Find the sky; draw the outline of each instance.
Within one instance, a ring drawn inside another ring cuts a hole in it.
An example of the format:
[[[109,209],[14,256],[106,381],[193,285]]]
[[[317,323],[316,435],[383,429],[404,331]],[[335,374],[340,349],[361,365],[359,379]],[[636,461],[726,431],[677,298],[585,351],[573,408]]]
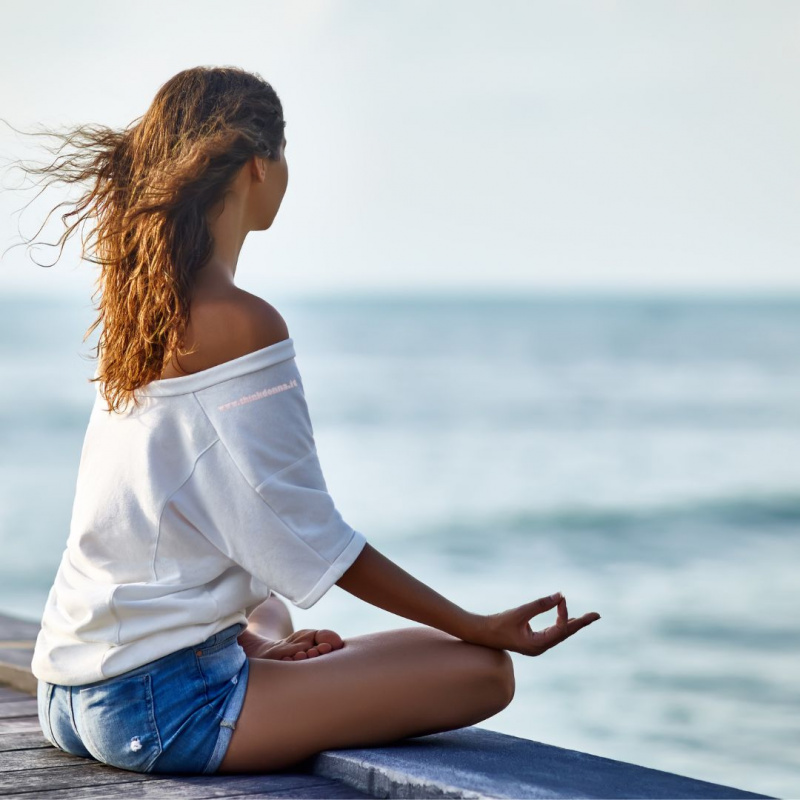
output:
[[[205,0],[46,3],[34,1],[4,5],[4,41],[0,53],[0,116],[21,129],[95,122],[122,127],[145,112],[158,88],[179,70],[198,65],[235,65],[258,73],[274,86],[285,108],[289,186],[273,228],[249,234],[238,260],[236,284],[265,297],[385,291],[490,292],[800,293],[800,3],[777,0],[649,0],[560,2],[528,0],[234,0],[222,4]],[[10,189],[19,179],[4,170],[0,200],[0,292],[88,294],[97,268],[81,260],[77,236],[53,268],[38,267],[18,242],[18,229],[30,235],[65,194],[49,193],[18,214],[32,194]],[[0,124],[0,157],[40,157]],[[55,213],[44,238],[54,242],[63,229]],[[58,251],[43,247],[32,254],[41,263],[52,263]]]

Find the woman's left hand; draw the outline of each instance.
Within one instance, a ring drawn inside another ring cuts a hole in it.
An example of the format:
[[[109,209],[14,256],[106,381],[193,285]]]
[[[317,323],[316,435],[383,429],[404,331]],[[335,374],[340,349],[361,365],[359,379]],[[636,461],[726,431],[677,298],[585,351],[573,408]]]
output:
[[[255,658],[290,661],[299,661],[322,656],[342,647],[344,643],[341,637],[333,631],[328,629],[301,629],[280,640],[271,641],[246,630],[237,638],[248,657]]]

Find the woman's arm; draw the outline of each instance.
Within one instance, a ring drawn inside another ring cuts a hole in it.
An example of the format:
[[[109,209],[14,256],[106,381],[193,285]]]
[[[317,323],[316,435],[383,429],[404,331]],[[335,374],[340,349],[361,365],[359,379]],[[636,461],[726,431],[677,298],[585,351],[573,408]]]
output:
[[[565,598],[559,593],[534,600],[500,613],[483,615],[467,612],[410,575],[367,543],[358,557],[337,582],[339,586],[360,599],[390,612],[438,629],[469,642],[534,656],[542,654],[578,631],[600,618],[599,613],[591,612],[578,618],[569,617]],[[534,633],[528,621],[534,616],[554,608],[558,610],[555,624]]]
[[[412,576],[367,543],[358,557],[338,581],[337,585],[362,600],[392,613],[438,629],[462,639],[472,638],[483,617],[466,611]]]

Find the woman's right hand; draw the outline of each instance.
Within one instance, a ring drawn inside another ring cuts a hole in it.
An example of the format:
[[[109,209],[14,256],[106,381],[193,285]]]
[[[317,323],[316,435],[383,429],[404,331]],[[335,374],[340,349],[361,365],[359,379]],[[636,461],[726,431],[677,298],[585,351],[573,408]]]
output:
[[[590,612],[578,618],[568,618],[566,599],[559,593],[558,594],[538,599],[509,610],[495,614],[485,615],[476,615],[476,622],[462,638],[470,642],[532,656],[540,655],[601,617],[597,612]],[[534,632],[528,622],[531,618],[557,606],[557,618],[555,624]]]

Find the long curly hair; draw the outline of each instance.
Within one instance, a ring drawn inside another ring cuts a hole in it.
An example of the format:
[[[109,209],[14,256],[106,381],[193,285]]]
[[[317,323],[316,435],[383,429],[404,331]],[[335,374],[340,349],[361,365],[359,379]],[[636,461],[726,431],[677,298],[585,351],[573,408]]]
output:
[[[26,241],[29,249],[53,212],[65,205],[71,209],[61,216],[65,229],[58,241],[60,258],[67,239],[80,227],[89,227],[88,235],[81,234],[82,258],[101,266],[92,297],[98,316],[84,336],[84,341],[102,324],[102,330],[92,358],[98,358],[98,370],[90,382],[98,382],[109,411],[123,412],[130,401],[140,405],[134,391],[159,377],[174,354],[188,354],[181,349],[189,319],[191,293],[197,274],[210,257],[214,246],[205,213],[221,198],[243,164],[254,155],[278,161],[285,128],[282,105],[274,89],[260,75],[238,68],[197,66],[178,73],[161,86],[146,113],[121,130],[92,123],[63,130],[39,130],[25,135],[55,137],[58,145],[46,147],[55,158],[44,167],[17,161],[27,175],[42,176],[36,185],[77,184],[86,190],[76,201],[63,202],[51,210],[37,233]]]

